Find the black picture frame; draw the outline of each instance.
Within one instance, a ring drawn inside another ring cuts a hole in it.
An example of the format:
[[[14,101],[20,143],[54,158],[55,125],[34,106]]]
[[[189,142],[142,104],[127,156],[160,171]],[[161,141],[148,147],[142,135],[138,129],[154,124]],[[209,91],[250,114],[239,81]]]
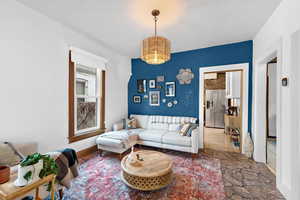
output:
[[[146,93],[146,80],[142,79],[138,80],[137,81],[137,92],[140,93]]]
[[[165,96],[168,97],[175,97],[176,91],[176,86],[175,82],[166,82],[165,85]]]
[[[133,103],[136,104],[141,104],[142,100],[141,96],[137,95],[133,96]]]
[[[149,80],[149,88],[153,89],[156,88],[156,80]]]

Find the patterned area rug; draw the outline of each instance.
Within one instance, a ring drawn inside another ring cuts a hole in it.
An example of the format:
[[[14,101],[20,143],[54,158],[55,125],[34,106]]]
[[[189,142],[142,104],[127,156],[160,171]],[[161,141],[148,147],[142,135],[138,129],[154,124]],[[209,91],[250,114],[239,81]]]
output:
[[[225,199],[225,196],[219,160],[200,155],[198,158],[192,159],[190,154],[171,151],[164,152],[173,158],[173,169],[174,177],[172,183],[166,188],[150,192],[143,192],[127,187],[122,181],[120,177],[121,168],[120,166],[120,162],[117,158],[109,156],[95,156],[80,165],[80,176],[73,181],[70,189],[65,191],[63,200],[152,200],[150,199],[159,200],[221,200]]]

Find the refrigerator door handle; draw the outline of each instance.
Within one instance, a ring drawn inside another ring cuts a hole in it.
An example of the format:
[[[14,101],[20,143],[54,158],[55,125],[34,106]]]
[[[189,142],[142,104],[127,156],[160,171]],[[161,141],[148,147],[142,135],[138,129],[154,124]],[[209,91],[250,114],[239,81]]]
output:
[[[207,101],[206,104],[206,109],[210,109],[210,101]]]

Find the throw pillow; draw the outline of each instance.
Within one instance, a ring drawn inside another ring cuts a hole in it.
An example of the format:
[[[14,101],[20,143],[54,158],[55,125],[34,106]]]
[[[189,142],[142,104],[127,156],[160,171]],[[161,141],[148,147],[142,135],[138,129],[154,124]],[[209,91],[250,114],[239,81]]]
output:
[[[137,127],[137,120],[134,118],[130,118],[132,119],[126,119],[125,122],[125,129],[136,129]]]
[[[179,132],[181,136],[186,136],[188,130],[190,126],[190,123],[187,123],[183,124],[183,125],[180,131]]]
[[[163,130],[168,131],[169,129],[169,124],[165,123],[152,123],[151,125],[151,129],[158,130]]]
[[[113,124],[113,131],[118,131],[124,129],[123,121],[116,123]]]
[[[20,158],[8,144],[1,142],[0,145],[0,165],[4,165],[13,166],[18,165],[21,159]]]
[[[191,137],[192,133],[192,131],[198,127],[198,124],[190,124],[190,126],[187,132],[186,136],[187,136]]]

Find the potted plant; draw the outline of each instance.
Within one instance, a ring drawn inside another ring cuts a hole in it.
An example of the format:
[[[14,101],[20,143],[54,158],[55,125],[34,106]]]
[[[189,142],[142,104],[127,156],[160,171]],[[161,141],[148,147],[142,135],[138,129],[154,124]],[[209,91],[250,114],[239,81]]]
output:
[[[57,175],[58,171],[58,168],[56,164],[54,159],[53,159],[48,155],[43,155],[38,153],[34,153],[34,154],[28,156],[23,160],[21,162],[18,167],[18,177],[14,184],[17,186],[24,186],[40,178],[42,178],[51,174],[53,174]],[[49,183],[48,188],[49,191],[51,185]]]

